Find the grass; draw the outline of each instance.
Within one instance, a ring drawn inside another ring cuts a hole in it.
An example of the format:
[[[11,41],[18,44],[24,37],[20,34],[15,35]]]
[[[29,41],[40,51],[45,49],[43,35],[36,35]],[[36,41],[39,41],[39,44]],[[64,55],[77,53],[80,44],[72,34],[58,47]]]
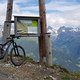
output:
[[[34,63],[35,64],[36,63],[32,58],[27,56],[25,59],[27,62]]]
[[[70,72],[66,69],[61,67],[62,66],[57,65],[54,65],[50,67],[54,69],[58,72],[56,73],[59,73],[59,75],[61,78],[61,80],[80,80],[80,72]]]
[[[62,72],[64,73],[60,73],[60,76],[62,80],[80,80],[80,72],[74,73],[76,72],[72,73],[74,72],[68,72],[70,73]]]

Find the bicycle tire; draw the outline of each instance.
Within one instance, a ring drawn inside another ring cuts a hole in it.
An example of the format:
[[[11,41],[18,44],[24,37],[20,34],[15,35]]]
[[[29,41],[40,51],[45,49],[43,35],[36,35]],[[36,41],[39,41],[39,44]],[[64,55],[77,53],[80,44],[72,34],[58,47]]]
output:
[[[12,63],[16,66],[21,66],[19,65],[23,64],[24,61],[26,56],[25,55],[25,51],[22,47],[17,45],[18,46],[14,46],[11,50],[10,55],[10,59]],[[18,57],[19,60],[18,61],[16,60]],[[18,53],[16,53],[17,51],[18,49]],[[15,50],[15,51],[14,52],[14,50]],[[20,51],[21,51],[21,52],[20,53]],[[21,59],[21,60],[20,61],[20,59]]]

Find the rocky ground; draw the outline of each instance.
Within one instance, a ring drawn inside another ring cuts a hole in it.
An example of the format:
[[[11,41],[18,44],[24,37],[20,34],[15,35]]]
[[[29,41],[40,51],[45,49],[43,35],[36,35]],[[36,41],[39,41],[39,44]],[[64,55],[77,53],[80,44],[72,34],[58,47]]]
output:
[[[61,73],[63,73],[63,70],[60,69],[55,67],[54,68],[48,67],[46,65],[38,63],[28,61],[24,61],[26,62],[22,65],[17,67],[13,65],[10,61],[6,62],[3,62],[5,63],[0,62],[0,80],[80,80],[80,78],[72,78],[74,79],[63,78],[61,77]],[[68,73],[67,70],[66,73]]]

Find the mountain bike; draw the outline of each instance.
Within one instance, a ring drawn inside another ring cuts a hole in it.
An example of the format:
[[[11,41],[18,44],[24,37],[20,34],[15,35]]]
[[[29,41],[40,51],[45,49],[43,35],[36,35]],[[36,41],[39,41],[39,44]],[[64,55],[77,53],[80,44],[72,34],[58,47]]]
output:
[[[25,58],[25,50],[23,49],[24,48],[19,45],[16,45],[18,44],[14,41],[14,37],[15,38],[19,39],[20,37],[21,36],[10,35],[10,37],[6,39],[8,39],[8,41],[6,43],[2,44],[0,44],[0,60],[3,59],[4,59],[5,55],[9,53],[8,52],[9,48],[10,48],[10,52],[9,56],[10,54],[10,59],[12,63],[16,66],[19,66],[24,62]],[[10,46],[11,46],[12,47],[10,47]]]

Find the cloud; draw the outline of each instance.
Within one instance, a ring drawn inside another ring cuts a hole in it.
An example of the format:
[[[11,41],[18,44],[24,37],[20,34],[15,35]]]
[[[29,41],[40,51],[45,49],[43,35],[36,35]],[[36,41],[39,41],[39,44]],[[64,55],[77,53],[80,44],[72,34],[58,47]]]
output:
[[[80,26],[80,10],[76,11],[78,10],[74,11],[74,9],[72,12],[62,13],[61,14],[55,13],[47,13],[47,24],[54,27],[59,28],[61,26],[69,26],[74,27],[78,26],[76,27]]]
[[[1,6],[0,11],[0,24],[2,24],[5,19],[6,15],[6,8],[4,8],[8,5],[6,5],[6,1],[5,3],[1,4],[3,3],[0,3],[0,8]]]
[[[14,0],[15,3],[24,3],[29,2],[29,0]]]
[[[26,3],[29,2],[29,0],[26,0],[26,1],[25,0],[14,0],[14,3],[13,3],[13,14],[12,15],[17,15],[18,17],[19,15],[26,15],[26,16],[31,16],[32,15],[32,16],[35,15],[36,16],[38,15],[38,13],[35,14],[35,13],[33,13],[31,11],[29,11],[29,9],[31,10],[33,10],[34,7],[34,10],[39,10],[34,6],[31,7],[31,6],[30,7],[22,7],[18,3]],[[0,8],[0,24],[3,24],[5,20],[6,17],[7,2],[5,0],[3,0],[3,2],[0,1],[0,6],[1,8]],[[12,19],[13,19],[13,16]],[[30,8],[28,9],[28,8]]]
[[[49,10],[57,10],[62,12],[66,11],[73,10],[80,7],[80,4],[78,3],[68,2],[64,2],[60,1],[59,3],[58,1],[56,2],[52,1],[46,5],[48,11]]]
[[[80,19],[80,5],[77,1],[77,0],[74,1],[74,0],[69,1],[65,0],[49,0],[51,1],[47,0],[46,4],[47,18],[47,26],[55,26],[57,28],[64,25],[67,26],[76,26],[80,25],[80,21],[79,23]],[[18,15],[33,16],[39,16],[39,10],[38,3],[37,5],[38,0],[35,1],[37,1],[35,5],[30,5],[32,4],[34,3],[32,3],[30,4],[31,0],[14,0],[13,13],[13,15]],[[0,24],[2,24],[5,19],[6,15],[6,5],[7,7],[6,3],[7,4],[5,0],[2,1],[4,1],[3,4],[0,0],[0,7],[1,5],[0,12]],[[22,4],[26,4],[25,6]],[[28,3],[28,7],[27,5]]]
[[[55,26],[56,28],[60,28],[59,27],[64,25],[65,26],[74,26],[72,27],[76,26],[80,26],[80,21],[79,23],[80,19],[80,4],[75,3],[75,4],[71,2],[70,3],[68,2],[69,3],[63,2],[61,3],[52,1],[52,2],[46,5],[47,13],[47,21],[48,25]]]

